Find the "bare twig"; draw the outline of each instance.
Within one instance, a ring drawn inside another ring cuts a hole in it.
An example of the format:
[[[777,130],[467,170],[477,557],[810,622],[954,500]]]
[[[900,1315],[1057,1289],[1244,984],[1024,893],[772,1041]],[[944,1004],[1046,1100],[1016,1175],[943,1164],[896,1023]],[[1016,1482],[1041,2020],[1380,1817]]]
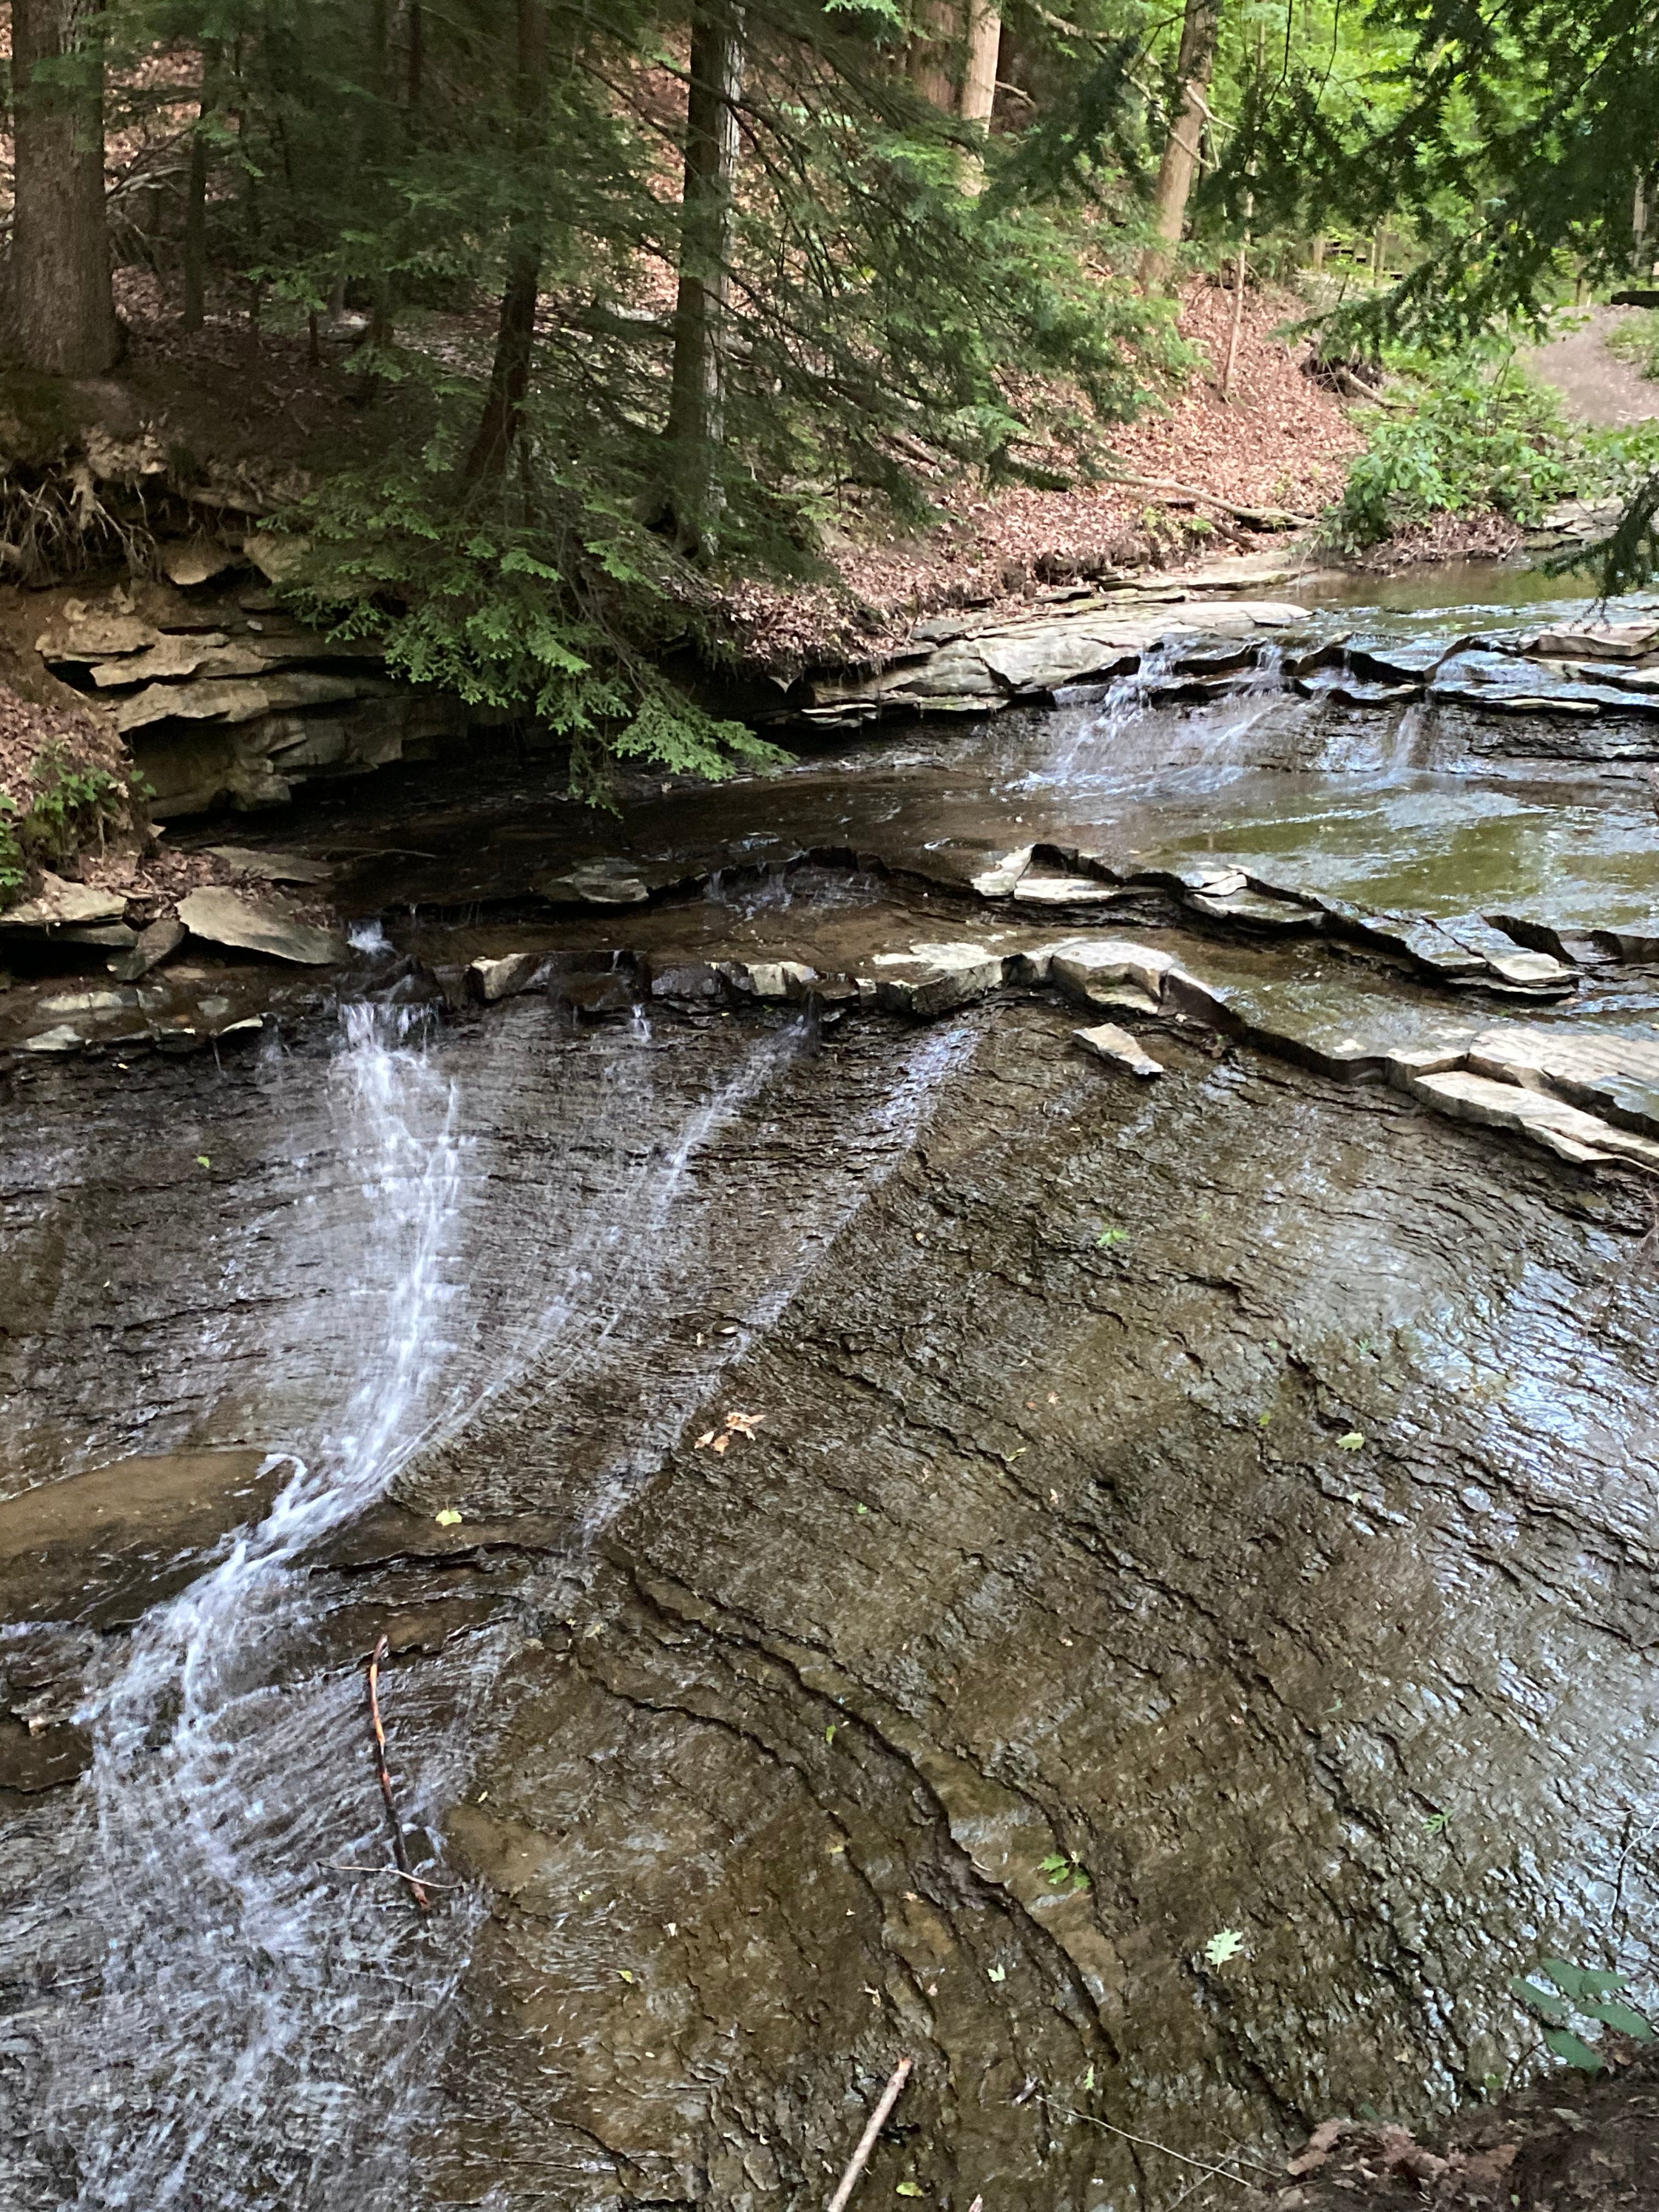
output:
[[[1133,2134],[1099,2118],[1057,2105],[1045,2097],[1040,2100],[1047,2111],[1093,2126],[1127,2142],[1158,2151],[1181,2163],[1199,2168],[1203,2176],[1224,2178],[1242,2186],[1252,2185],[1241,2175],[1226,2171],[1226,2165],[1214,2165],[1152,2139]],[[1246,2166],[1279,2179],[1278,2170],[1234,2152],[1224,2154],[1228,2164]]]
[[[878,2135],[904,2087],[914,2066],[914,2057],[907,2055],[899,2060],[869,2120],[828,2208],[828,2212],[843,2212],[872,2152]]]
[[[331,1862],[325,1862],[329,1870],[349,1873],[392,1876],[419,1886],[431,1891],[459,1889],[463,1885],[459,1883],[434,1883],[406,1873],[393,1866]]]
[[[403,1828],[397,1812],[386,1752],[386,1744],[378,1698],[378,1670],[389,1649],[389,1638],[382,1634],[374,1648],[367,1666],[368,1701],[374,1739],[376,1774],[391,1827],[396,1869],[409,1884],[412,1900],[423,1914],[430,1911],[430,1898],[425,1887],[410,1869]]]

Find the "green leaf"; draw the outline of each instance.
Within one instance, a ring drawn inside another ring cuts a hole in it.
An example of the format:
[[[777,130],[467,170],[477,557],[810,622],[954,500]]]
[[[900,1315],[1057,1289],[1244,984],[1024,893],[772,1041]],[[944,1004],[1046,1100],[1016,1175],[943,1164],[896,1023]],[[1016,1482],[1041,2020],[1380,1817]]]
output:
[[[836,1733],[837,1724],[830,1723],[826,1728],[824,1733],[824,1739],[827,1744],[833,1744]]]
[[[460,1510],[452,1508],[445,1508],[435,1513],[434,1519],[437,1525],[447,1528],[460,1524],[464,1517]]]
[[[1356,1430],[1346,1433],[1337,1439],[1337,1448],[1346,1452],[1357,1452],[1364,1449],[1366,1440],[1363,1433]]]
[[[1542,2029],[1543,2039],[1553,2052],[1568,2064],[1582,2071],[1595,2074],[1603,2070],[1603,2063],[1594,2051],[1571,2031],[1560,2027],[1550,2027]]]
[[[897,2185],[895,2192],[899,2197],[915,2198],[921,2197],[924,2192],[918,2184],[908,2181]]]
[[[1244,1942],[1243,1932],[1236,1929],[1224,1929],[1207,1940],[1203,1948],[1203,1955],[1209,1965],[1218,1967],[1228,1962],[1243,1950]]]
[[[1557,1958],[1544,1958],[1534,1971],[1547,1974],[1567,1996],[1575,2000],[1585,1996],[1598,1998],[1617,1995],[1626,1987],[1627,1978],[1610,1972],[1581,1967]]]
[[[1121,1227],[1107,1227],[1097,1236],[1096,1242],[1097,1249],[1110,1249],[1127,1241],[1128,1232]]]
[[[1007,1970],[999,1966],[988,1969],[988,1978],[993,1984],[1000,1984],[1006,1981]]]
[[[1610,2000],[1582,2003],[1579,2008],[1588,2017],[1597,2019],[1639,2042],[1655,2041],[1655,2032],[1647,2020],[1627,2005]]]
[[[211,1164],[210,1158],[205,1154],[196,1156],[197,1164],[206,1169],[210,1169]]]
[[[1510,1983],[1510,1990],[1522,2003],[1546,2021],[1565,2027],[1568,2017],[1568,2008],[1561,1997],[1521,1977],[1512,1977]]]

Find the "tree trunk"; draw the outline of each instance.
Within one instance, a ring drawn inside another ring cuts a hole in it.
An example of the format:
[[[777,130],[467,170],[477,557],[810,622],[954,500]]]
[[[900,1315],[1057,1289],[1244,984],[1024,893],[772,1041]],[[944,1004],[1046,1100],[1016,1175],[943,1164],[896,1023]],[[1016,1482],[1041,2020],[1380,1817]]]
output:
[[[926,27],[925,34],[912,39],[906,64],[911,83],[921,98],[948,113],[956,113],[958,104],[957,63],[963,33],[963,13],[958,0],[925,0],[919,15]]]
[[[405,82],[405,106],[410,122],[411,137],[423,102],[425,64],[425,30],[422,0],[410,0],[406,20],[407,46]]]
[[[468,486],[498,482],[503,477],[518,435],[532,369],[541,260],[541,241],[538,227],[520,216],[508,245],[507,264],[489,387],[479,426],[461,473]],[[528,157],[544,125],[549,77],[548,19],[544,0],[518,0],[516,95],[518,151]]]
[[[1151,290],[1166,283],[1182,234],[1188,204],[1199,165],[1200,138],[1209,114],[1207,94],[1213,70],[1219,30],[1222,0],[1187,0],[1177,67],[1181,101],[1164,150],[1153,204],[1152,228],[1157,242],[1142,257],[1139,274],[1143,288]]]
[[[958,111],[963,122],[988,130],[994,109],[1002,27],[1000,0],[968,0],[968,37]],[[983,164],[975,153],[963,151],[960,179],[964,192],[977,193],[984,185]]]
[[[699,11],[693,23],[681,217],[679,265],[670,400],[665,434],[669,451],[670,506],[679,550],[694,554],[708,549],[718,506],[718,460],[723,434],[724,328],[729,303],[732,212],[738,147],[737,106],[744,66],[742,9],[720,9],[716,0]]]
[[[121,333],[113,306],[105,198],[100,0],[12,0],[12,45],[15,112],[15,211],[11,260],[12,320],[17,349],[27,367],[48,374],[97,375],[112,366],[121,352]],[[38,82],[33,73],[42,63],[51,65]]]
[[[489,389],[476,437],[462,471],[469,485],[496,481],[503,477],[516,439],[532,368],[540,265],[539,248],[533,241],[520,240],[512,247],[501,308]]]
[[[217,109],[220,89],[219,52],[216,40],[203,42],[202,75],[197,127],[192,136],[184,241],[182,326],[189,331],[200,329],[204,318],[206,270],[206,212],[210,162],[210,149],[206,125]]]
[[[969,33],[966,63],[959,111],[963,121],[988,127],[993,114],[1003,21],[998,0],[969,0]]]

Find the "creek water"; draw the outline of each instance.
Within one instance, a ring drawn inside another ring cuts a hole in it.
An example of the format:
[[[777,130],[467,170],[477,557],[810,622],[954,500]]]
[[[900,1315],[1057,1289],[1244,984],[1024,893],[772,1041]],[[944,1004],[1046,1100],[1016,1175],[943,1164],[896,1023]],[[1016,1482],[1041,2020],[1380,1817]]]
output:
[[[1407,1101],[1176,1036],[1164,1085],[1103,1088],[1041,995],[915,1028],[830,1008],[742,1015],[652,1000],[599,1024],[539,994],[452,1022],[424,977],[535,932],[514,916],[408,915],[387,895],[359,933],[353,977],[253,1059],[48,1068],[13,1100],[4,1495],[26,1504],[119,1460],[135,1546],[192,1468],[191,1510],[131,1583],[109,1579],[125,1536],[67,1522],[1,1555],[8,1727],[81,1749],[76,1774],[0,1788],[0,2204],[11,2208],[806,2205],[823,2199],[898,2051],[921,2063],[867,2185],[947,2206],[1148,2212],[1224,2202],[1319,2117],[1362,2106],[1414,2118],[1537,2062],[1506,1984],[1544,1948],[1650,1979],[1659,1871],[1653,1849],[1656,1299],[1638,1198],[1420,1115]],[[568,927],[571,957],[836,947],[891,921],[935,938],[973,933],[949,895],[853,868],[745,875],[802,822],[986,848],[1084,827],[1154,860],[1254,859],[1347,897],[1452,915],[1528,898],[1565,926],[1653,906],[1653,828],[1615,790],[1486,772],[1410,710],[1356,727],[1284,692],[1272,668],[1184,714],[1153,707],[1149,674],[1051,717],[929,730],[770,786],[636,805],[633,850],[696,848],[718,813],[734,875],[644,915]],[[464,804],[414,785],[380,835],[440,855],[400,863],[411,902],[466,905],[460,854],[568,836],[517,787]],[[392,1871],[369,1756],[362,1659],[380,1635],[397,1804],[430,1912]],[[1471,628],[1468,603],[1367,626]],[[1626,1014],[1659,1011],[1650,975],[1627,972]]]

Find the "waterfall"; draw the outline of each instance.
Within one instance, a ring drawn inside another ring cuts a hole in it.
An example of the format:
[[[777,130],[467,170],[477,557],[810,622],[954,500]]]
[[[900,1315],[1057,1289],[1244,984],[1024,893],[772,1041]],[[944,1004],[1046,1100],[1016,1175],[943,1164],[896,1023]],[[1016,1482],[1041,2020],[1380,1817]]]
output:
[[[422,1919],[394,1875],[368,1757],[362,1660],[383,1622],[318,1553],[398,1480],[523,1418],[544,1428],[599,1376],[649,1352],[653,1313],[696,1277],[720,1182],[696,1176],[698,1158],[747,1116],[767,1143],[764,1097],[813,1042],[809,1024],[720,1036],[720,1074],[689,1097],[665,1080],[685,1041],[658,1042],[646,1023],[558,1047],[556,1091],[539,1101],[523,1031],[505,1020],[465,1047],[466,1084],[447,1072],[418,1012],[355,1006],[326,1071],[327,1139],[301,1164],[330,1206],[319,1248],[331,1255],[325,1304],[351,1386],[301,1434],[293,1418],[267,1468],[286,1476],[264,1520],[228,1537],[193,1584],[102,1645],[81,1718],[93,1736],[93,1763],[0,1927],[12,1984],[33,1992],[0,2036],[24,2157],[0,2185],[5,2212],[74,2206],[88,2212],[404,2212],[423,2148],[441,2134],[441,2082],[483,1899],[444,1868],[435,1832],[495,1720],[500,1671],[522,1631],[505,1625],[471,1632],[459,1666],[395,1668],[382,1683],[398,1798],[414,1860],[432,1876],[434,1911]],[[593,1538],[648,1474],[717,1375],[792,1299],[823,1243],[902,1157],[941,1082],[974,1050],[975,1032],[934,1031],[912,1049],[907,1075],[847,1128],[860,1174],[829,1195],[804,1184],[795,1233],[780,1238],[706,1367],[656,1377],[611,1455],[572,1502],[572,1546]],[[468,1127],[506,1095],[544,1137],[514,1185],[514,1135]],[[316,1214],[290,1217],[307,1258],[319,1249]]]
[[[0,2185],[9,2208],[280,2212],[349,2203],[352,2212],[393,2212],[405,2203],[414,2138],[433,2124],[434,2095],[481,1904],[468,1889],[440,1887],[430,1919],[417,1919],[387,1863],[383,1819],[368,1766],[362,1654],[373,1637],[350,1620],[351,1592],[308,1564],[321,1542],[374,1503],[413,1456],[461,1432],[527,1363],[566,1370],[593,1359],[617,1320],[649,1292],[690,1163],[800,1048],[799,1030],[746,1042],[737,1068],[656,1145],[637,1143],[656,1068],[649,1040],[623,1036],[590,1104],[592,1144],[628,1158],[620,1190],[602,1180],[563,1213],[550,1208],[544,1292],[504,1331],[473,1309],[464,1261],[477,1177],[456,1085],[427,1050],[418,1014],[356,1005],[327,1077],[335,1135],[365,1203],[361,1243],[331,1294],[356,1381],[311,1449],[272,1456],[288,1477],[263,1522],[237,1533],[188,1589],[144,1615],[125,1648],[109,1650],[83,1711],[94,1754],[46,1888],[14,1923],[37,1950],[57,1911],[57,1979],[69,1945],[92,1982],[33,2010],[21,2120],[42,2160]],[[392,1760],[411,1844],[465,1779],[467,1716],[434,1710],[435,1688],[407,1669],[391,1677]],[[467,1668],[465,1696],[485,1697],[507,1644],[498,1631],[498,1650]]]

